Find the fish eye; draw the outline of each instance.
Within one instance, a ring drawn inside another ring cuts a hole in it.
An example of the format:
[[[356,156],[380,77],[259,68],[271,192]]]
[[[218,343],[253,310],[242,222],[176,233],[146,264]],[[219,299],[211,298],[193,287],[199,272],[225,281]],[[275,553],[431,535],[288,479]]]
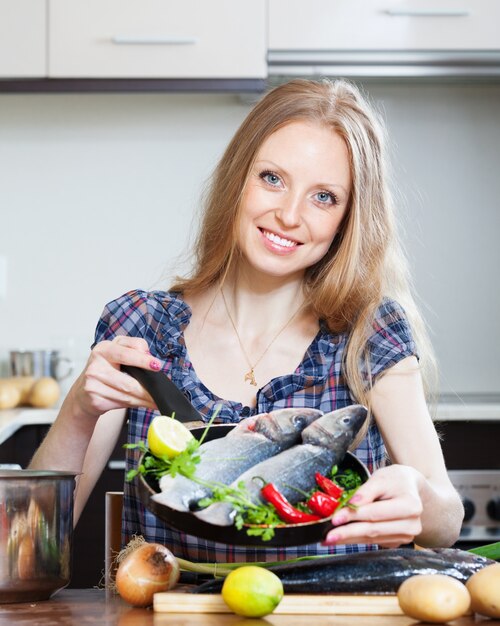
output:
[[[298,428],[304,427],[307,425],[307,421],[305,416],[301,415],[296,415],[298,416],[294,416],[293,421],[294,426],[300,427]]]

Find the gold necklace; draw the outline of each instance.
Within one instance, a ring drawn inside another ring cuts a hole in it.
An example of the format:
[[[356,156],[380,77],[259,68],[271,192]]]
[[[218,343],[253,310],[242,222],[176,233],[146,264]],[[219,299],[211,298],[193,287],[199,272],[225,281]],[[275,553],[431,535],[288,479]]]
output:
[[[221,293],[222,297],[228,317],[234,330],[243,354],[250,368],[244,377],[244,382],[248,381],[252,386],[257,386],[254,370],[280,335],[289,325],[303,307],[303,304],[298,308],[285,324],[272,339],[260,356],[253,364],[248,356],[230,312],[222,288]]]

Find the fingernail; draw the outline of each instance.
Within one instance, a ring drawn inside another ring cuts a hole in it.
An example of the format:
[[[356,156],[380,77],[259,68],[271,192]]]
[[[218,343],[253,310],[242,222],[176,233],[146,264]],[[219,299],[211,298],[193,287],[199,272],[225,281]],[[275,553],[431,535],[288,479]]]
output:
[[[347,522],[347,516],[342,514],[332,518],[331,522],[333,526],[341,525]]]
[[[359,494],[354,494],[349,500],[349,502],[355,504],[361,502],[362,498],[363,497]]]
[[[324,545],[329,545],[327,544],[336,543],[338,540],[339,542],[340,537],[338,534],[334,533],[329,533],[326,538]]]
[[[158,360],[154,359],[151,361],[150,362],[150,368],[157,371],[161,369],[161,364]]]

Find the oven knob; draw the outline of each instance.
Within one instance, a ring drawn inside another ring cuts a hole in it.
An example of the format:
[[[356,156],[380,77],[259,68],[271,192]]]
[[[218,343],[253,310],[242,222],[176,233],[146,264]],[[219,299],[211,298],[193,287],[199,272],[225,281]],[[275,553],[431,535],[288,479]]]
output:
[[[486,509],[488,514],[490,518],[496,521],[500,521],[500,498],[495,498],[488,501]]]
[[[463,498],[462,499],[462,503],[464,507],[464,517],[463,521],[466,522],[470,521],[473,517],[475,513],[475,506],[473,502],[469,499],[465,497]]]

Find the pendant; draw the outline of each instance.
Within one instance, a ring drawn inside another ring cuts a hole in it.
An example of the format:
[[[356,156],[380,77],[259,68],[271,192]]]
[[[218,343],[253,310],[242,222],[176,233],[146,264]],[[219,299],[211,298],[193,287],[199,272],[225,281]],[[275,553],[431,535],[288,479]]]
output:
[[[249,372],[245,375],[244,379],[245,383],[247,380],[251,385],[256,386],[257,386],[257,383],[255,379],[254,372],[253,368],[251,368]]]

